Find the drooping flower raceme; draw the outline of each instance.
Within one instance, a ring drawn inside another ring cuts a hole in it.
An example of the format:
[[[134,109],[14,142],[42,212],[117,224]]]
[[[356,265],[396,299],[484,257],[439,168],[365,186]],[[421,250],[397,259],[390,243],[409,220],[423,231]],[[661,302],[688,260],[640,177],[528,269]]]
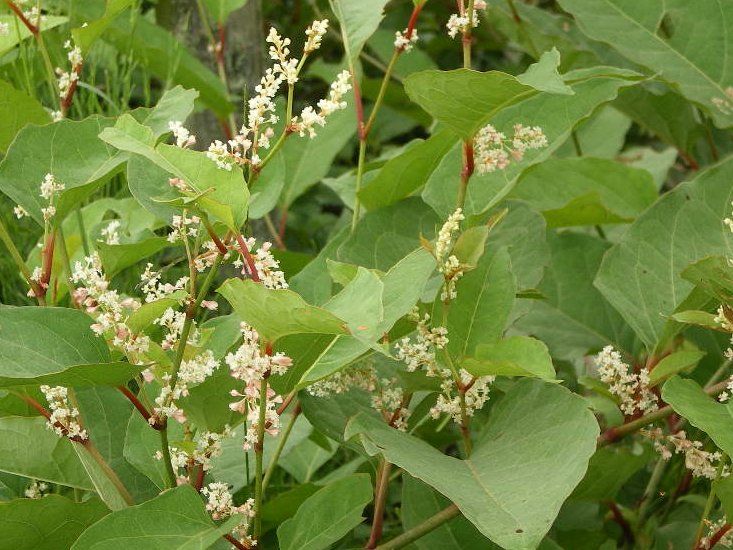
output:
[[[444,275],[444,284],[441,296],[441,300],[448,301],[457,297],[456,287],[456,283],[464,274],[465,268],[455,255],[448,255],[452,249],[454,234],[460,229],[460,223],[464,218],[461,208],[458,208],[448,219],[442,227],[438,235],[434,250],[434,254],[438,265],[438,270]]]
[[[658,401],[656,396],[649,387],[649,370],[644,367],[639,369],[638,373],[632,373],[629,365],[623,362],[619,353],[610,346],[606,346],[596,357],[595,361],[598,368],[599,377],[602,382],[608,385],[609,391],[619,399],[619,406],[624,415],[631,416],[638,412],[642,414],[656,410],[658,406]]]
[[[47,385],[43,385],[39,388],[46,398],[51,412],[50,418],[47,421],[47,426],[59,436],[68,438],[75,441],[84,441],[88,439],[87,431],[81,427],[78,409],[70,404],[67,387],[58,386],[52,387]]]
[[[538,127],[530,127],[519,124],[514,124],[514,135],[509,139],[490,124],[479,130],[474,139],[475,163],[479,174],[491,173],[497,170],[503,170],[511,164],[512,160],[521,162],[527,150],[543,148],[548,145],[548,141],[542,129]]]
[[[248,424],[243,447],[247,451],[256,444],[258,435],[260,411],[261,407],[265,407],[264,415],[265,421],[264,432],[275,437],[279,431],[280,419],[276,406],[283,400],[270,386],[268,382],[266,386],[266,395],[261,395],[262,382],[271,376],[284,374],[292,364],[292,360],[280,352],[273,354],[263,353],[259,335],[256,330],[245,323],[241,323],[242,343],[236,350],[225,357],[225,362],[229,367],[231,376],[244,384],[243,390],[232,390],[231,395],[239,399],[229,405],[232,410],[246,415]]]

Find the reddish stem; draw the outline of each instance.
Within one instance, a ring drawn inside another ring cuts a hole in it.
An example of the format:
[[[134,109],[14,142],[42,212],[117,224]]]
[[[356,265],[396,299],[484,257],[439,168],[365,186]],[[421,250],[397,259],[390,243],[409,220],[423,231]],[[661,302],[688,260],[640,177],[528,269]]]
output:
[[[202,464],[198,465],[197,473],[194,485],[197,491],[201,491],[202,486],[203,487],[205,472]]]
[[[288,212],[287,208],[282,208],[279,222],[278,235],[280,241],[284,244],[284,240],[287,226],[287,222]]]
[[[20,398],[37,411],[48,421],[50,422],[51,418],[50,412],[38,402],[29,396],[21,394],[17,394]],[[88,440],[81,439],[77,436],[69,437],[67,428],[59,422],[54,422],[54,426],[60,429],[66,437],[72,441],[79,443],[86,446],[88,445]]]
[[[131,392],[126,386],[120,386],[117,387],[120,392],[131,402],[140,413],[146,421],[150,421],[151,415],[142,402],[138,399],[136,395]]]
[[[357,129],[359,141],[366,141],[368,132],[365,127],[364,111],[363,106],[363,102],[359,82],[355,73],[352,69],[351,73],[357,120]]]
[[[465,180],[468,180],[473,175],[475,167],[474,162],[474,151],[473,144],[471,140],[464,142],[463,147],[463,164],[461,173],[461,177]]]
[[[239,233],[236,238],[241,250],[242,255],[246,262],[251,276],[252,280],[258,283],[262,282],[257,271],[254,260],[247,246],[243,236]]]
[[[74,72],[78,78],[72,80],[68,91],[66,95],[62,100],[61,105],[61,110],[63,115],[65,116],[72,103],[75,92],[77,88],[78,83],[78,79],[80,75],[82,69],[82,65],[79,65],[74,68]]]
[[[56,231],[51,231],[48,236],[42,254],[42,272],[41,279],[39,283],[39,289],[41,297],[46,295],[51,276],[53,262],[53,258],[55,246],[56,235]]]
[[[217,64],[223,67],[224,65],[224,51],[226,36],[226,31],[225,27],[222,23],[218,23],[218,44],[216,44],[215,49],[216,60]]]
[[[14,13],[22,22],[26,27],[33,35],[37,35],[39,31],[38,27],[32,23],[30,21],[23,13],[21,9],[11,0],[5,0],[5,2],[8,6]]]
[[[623,537],[626,544],[633,546],[635,538],[632,529],[616,503],[612,501],[607,503],[612,513],[615,522],[620,526],[623,533]]]
[[[222,536],[226,540],[236,548],[240,550],[251,550],[250,546],[246,546],[237,540],[232,536],[227,534]]]
[[[733,526],[729,523],[725,523],[709,540],[709,544],[705,547],[701,545],[697,546],[696,550],[705,550],[712,549],[728,532]]]
[[[211,225],[208,221],[204,221],[204,225],[210,237],[216,246],[218,250],[220,255],[224,255],[227,254],[228,250],[226,246],[218,236]]]
[[[277,415],[282,415],[288,407],[296,395],[296,391],[293,391],[286,396],[283,402],[277,410]]]

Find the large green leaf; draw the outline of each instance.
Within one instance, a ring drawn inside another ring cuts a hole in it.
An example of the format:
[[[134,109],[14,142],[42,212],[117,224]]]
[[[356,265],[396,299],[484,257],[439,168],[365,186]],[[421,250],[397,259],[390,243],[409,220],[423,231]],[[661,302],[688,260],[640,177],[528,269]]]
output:
[[[482,344],[476,347],[475,357],[466,358],[460,365],[474,376],[496,375],[503,376],[531,376],[546,379],[555,379],[555,372],[550,355],[547,348],[541,341],[525,336],[514,336],[489,344]]]
[[[448,497],[481,532],[503,548],[517,550],[537,548],[552,524],[562,504],[583,477],[595,449],[599,428],[584,400],[560,386],[532,379],[524,379],[516,383],[493,410],[485,435],[476,445],[470,459],[462,460],[444,455],[423,441],[389,428],[383,423],[358,415],[347,428],[347,436],[360,435],[369,454],[383,454],[385,458]]]
[[[327,485],[305,500],[293,517],[281,524],[277,532],[281,550],[324,550],[329,548],[364,520],[362,513],[365,507],[372,499],[372,488],[369,475],[363,474],[356,474]]]
[[[410,98],[440,122],[444,124],[462,138],[467,139],[504,109],[538,93],[534,87],[520,83],[515,76],[496,71],[492,71],[483,73],[466,69],[459,69],[451,71],[430,70],[412,74],[405,81],[405,88]]]
[[[0,152],[5,152],[20,129],[29,124],[41,125],[51,122],[51,117],[36,99],[14,88],[7,82],[0,80]]]
[[[340,22],[345,52],[350,64],[354,64],[369,37],[375,32],[384,16],[383,9],[389,0],[374,0],[367,2],[360,0],[329,0],[332,10]]]
[[[733,409],[730,403],[720,403],[705,393],[695,381],[674,376],[665,383],[662,389],[662,399],[672,407],[677,413],[685,418],[694,426],[706,432],[719,448],[729,455],[733,452]]]
[[[529,169],[522,174],[510,196],[526,201],[535,208],[541,211],[547,220],[549,228],[578,225],[599,225],[611,223],[625,223],[631,221],[657,199],[656,185],[648,172],[609,160],[594,158],[578,158],[576,159],[548,160]]]
[[[450,305],[447,326],[449,336],[448,351],[455,360],[475,356],[479,345],[493,343],[502,336],[514,303],[516,291],[516,281],[511,269],[510,256],[504,247],[493,254],[484,254],[476,268],[459,280],[456,286],[457,297]]]
[[[101,364],[110,362],[109,351],[104,340],[95,335],[91,329],[92,319],[81,311],[63,308],[15,307],[5,306],[0,309],[0,384],[7,385],[41,382],[47,378],[49,382],[60,382],[64,380],[63,373],[71,367],[70,380],[81,381],[85,378],[91,382],[97,377],[101,380],[112,375],[103,371],[106,365],[115,370],[124,378],[127,374],[135,375],[136,368],[126,369],[122,364],[115,366]]]
[[[79,504],[59,495],[52,494],[39,499],[18,499],[5,503],[0,503],[0,530],[3,534],[2,546],[7,549],[20,550],[56,550],[69,548],[84,530],[109,513],[109,512],[99,499],[92,499]]]
[[[432,550],[436,548],[443,550],[463,550],[473,548],[480,548],[486,550],[493,550],[498,548],[488,540],[463,516],[459,515],[455,518],[433,530],[417,540],[413,543],[418,550]],[[415,527],[432,516],[450,506],[450,501],[426,484],[408,475],[404,475],[402,487],[401,520],[405,530]]]
[[[239,317],[257,330],[264,339],[273,342],[284,336],[294,334],[347,334],[346,322],[324,309],[309,305],[295,292],[288,290],[271,290],[251,280],[228,279],[217,290],[232,306]]]
[[[204,2],[209,12],[216,21],[221,25],[225,23],[230,14],[246,5],[248,0],[205,0]]]
[[[576,358],[610,344],[617,346],[629,353],[633,353],[633,333],[618,313],[592,284],[604,254],[610,246],[607,242],[593,236],[574,233],[550,234],[548,239],[552,259],[539,288],[544,299],[534,301],[532,310],[518,321],[516,325],[519,329],[534,335],[543,340],[551,350],[553,357],[562,358]]]
[[[82,26],[72,30],[72,35],[75,45],[81,48],[83,53],[87,53],[94,42],[100,38],[118,15],[133,4],[133,0],[108,0],[104,14],[102,17],[91,22],[87,22]]]
[[[125,546],[163,550],[172,550],[205,549],[212,545],[223,535],[228,533],[240,517],[235,516],[219,526],[213,523],[205,509],[203,500],[192,486],[184,485],[165,492],[159,496],[142,504],[109,514],[84,532],[72,547],[73,550],[111,550]]]
[[[678,88],[683,95],[703,107],[720,127],[733,126],[733,114],[730,109],[731,99],[726,93],[726,88],[732,84],[729,76],[733,70],[733,42],[729,35],[733,22],[733,5],[719,0],[699,0],[693,3],[685,0],[650,0],[639,2],[632,0],[560,0],[560,6],[575,16],[581,28],[589,37],[609,44],[630,60],[647,67]],[[728,109],[718,109],[714,103],[715,99],[728,102]],[[702,43],[712,47],[701,47]]]
[[[731,256],[731,233],[721,221],[728,216],[733,190],[729,175],[733,162],[731,158],[699,174],[695,180],[680,185],[660,199],[656,204],[641,215],[615,246],[606,254],[595,281],[596,286],[627,321],[650,350],[670,334],[664,332],[667,319],[688,296],[694,285],[679,275],[688,265],[707,256],[720,255]]]
[[[44,126],[27,126],[19,132],[0,165],[0,190],[25,209],[41,225],[43,221],[41,209],[48,204],[40,195],[40,185],[47,173],[52,173],[58,181],[66,186],[56,204],[57,218],[61,219],[89,195],[124,162],[124,157],[115,150],[97,138],[100,132],[114,123],[113,119],[93,116],[80,121],[65,120]],[[30,157],[34,162],[27,162]]]
[[[122,115],[114,126],[100,133],[100,138],[118,149],[143,156],[171,174],[184,180],[193,190],[195,197],[186,197],[185,202],[192,202],[206,212],[213,215],[233,231],[238,232],[246,219],[249,194],[241,169],[235,167],[230,171],[219,169],[204,153],[164,144],[156,145],[156,137],[152,130],[137,122],[131,115]]]
[[[86,490],[95,490],[95,489],[74,449],[75,444],[66,438],[61,438],[49,429],[44,418],[38,417],[0,417],[0,455],[3,459],[0,463],[0,471]]]
[[[483,212],[495,205],[512,189],[519,175],[527,168],[546,159],[559,147],[567,141],[576,125],[593,114],[600,105],[614,99],[620,89],[634,84],[639,79],[636,73],[608,67],[597,67],[565,73],[564,79],[573,89],[575,95],[541,93],[527,94],[519,102],[514,101],[497,112],[492,112],[491,123],[500,131],[509,132],[516,122],[542,127],[550,145],[545,148],[528,151],[522,161],[513,163],[504,170],[482,175],[474,174],[468,187],[464,211],[469,215]],[[454,211],[460,183],[461,159],[461,148],[457,144],[441,161],[428,179],[422,192],[423,199],[434,208],[443,219]]]
[[[443,157],[455,143],[455,137],[450,131],[442,131],[430,137],[426,140],[418,143],[388,161],[380,170],[376,177],[358,193],[359,200],[367,209],[374,209],[391,204],[410,195],[420,189]]]

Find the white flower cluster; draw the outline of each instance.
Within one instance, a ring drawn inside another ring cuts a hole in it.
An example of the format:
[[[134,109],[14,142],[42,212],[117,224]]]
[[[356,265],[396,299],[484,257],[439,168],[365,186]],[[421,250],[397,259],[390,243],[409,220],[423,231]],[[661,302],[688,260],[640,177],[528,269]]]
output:
[[[323,36],[327,33],[329,22],[327,18],[323,20],[315,20],[305,32],[306,38],[306,42],[304,46],[304,55],[308,55],[314,51],[320,48]]]
[[[180,240],[185,241],[188,237],[195,238],[199,232],[199,226],[201,219],[197,216],[187,217],[185,211],[180,215],[174,215],[170,223],[172,230],[167,237],[168,242],[174,243]]]
[[[108,225],[101,229],[101,233],[102,241],[109,245],[120,245],[119,235],[118,231],[121,226],[121,221],[117,219],[109,221]]]
[[[474,415],[475,411],[481,409],[489,398],[490,386],[495,380],[495,376],[487,376],[475,377],[463,369],[460,369],[460,386],[456,384],[450,369],[442,369],[439,374],[443,379],[441,386],[442,392],[438,397],[436,404],[430,410],[431,415],[435,420],[442,414],[447,414],[459,425],[462,421],[462,400],[466,416],[470,417]]]
[[[510,140],[502,133],[498,131],[490,124],[479,130],[474,140],[475,158],[477,169],[480,174],[490,173],[499,170],[503,170],[510,165],[512,159],[518,162],[522,160],[527,150],[542,148],[548,146],[548,141],[542,129],[538,127],[528,127],[521,124],[514,124],[514,136]]]
[[[5,22],[0,22],[0,36],[5,36],[9,35],[9,23]]]
[[[196,144],[196,137],[190,133],[188,129],[184,127],[181,121],[170,121],[168,124],[169,129],[173,134],[176,141],[176,146],[180,148],[188,148]]]
[[[395,48],[401,51],[406,53],[412,50],[413,46],[418,40],[418,34],[417,29],[412,29],[412,32],[410,34],[408,28],[403,31],[396,31],[394,44]]]
[[[444,277],[444,285],[441,294],[441,300],[446,301],[455,299],[457,295],[455,286],[457,281],[464,275],[465,268],[454,255],[448,255],[452,248],[454,234],[460,229],[460,222],[465,218],[460,207],[453,214],[451,214],[439,232],[434,251],[435,256],[438,263],[438,268]]]
[[[241,522],[234,528],[233,533],[245,547],[250,548],[254,547],[256,543],[248,534],[251,519],[255,516],[254,500],[250,498],[241,505],[234,506],[233,497],[229,491],[229,485],[219,482],[214,482],[201,489],[201,493],[207,498],[206,509],[211,515],[212,519],[218,521],[234,515],[241,515]]]
[[[204,472],[210,470],[212,465],[211,459],[221,456],[222,452],[222,442],[227,438],[233,435],[231,428],[227,425],[222,433],[212,432],[203,432],[196,435],[195,440],[195,448],[190,452],[185,451],[176,447],[169,447],[172,465],[181,484],[186,483],[186,473],[182,473],[178,470],[187,469],[190,471],[195,465],[200,465]],[[162,451],[157,451],[154,456],[157,460],[164,460]]]
[[[262,162],[258,150],[270,148],[270,141],[274,134],[273,126],[279,120],[274,99],[283,83],[292,88],[298,80],[300,72],[307,56],[320,47],[322,39],[328,28],[328,20],[313,22],[306,32],[306,40],[301,60],[290,57],[290,39],[282,37],[275,28],[271,28],[266,39],[269,44],[269,54],[274,63],[272,67],[267,69],[259,84],[255,88],[256,94],[248,100],[247,124],[241,128],[238,134],[225,143],[216,139],[208,149],[207,156],[221,169],[229,171],[236,165],[250,164],[256,167]],[[315,125],[323,126],[331,113],[347,106],[342,96],[351,88],[348,83],[349,73],[344,70],[331,86],[329,97],[318,102],[318,113],[311,107],[305,107],[300,116],[289,121],[285,132],[297,132],[303,137],[307,132],[310,137],[316,136]]]
[[[717,540],[716,545],[723,547],[729,548],[733,547],[733,529],[730,529],[727,518],[724,516],[717,521],[712,521],[706,518],[703,521],[707,528],[707,532],[705,536],[701,537],[699,544],[699,548],[710,549],[712,542],[712,538],[722,529],[727,528],[728,530]]]
[[[690,470],[694,477],[702,477],[713,480],[718,478],[718,466],[723,454],[717,451],[713,452],[703,451],[703,442],[687,439],[686,431],[680,431],[675,434],[665,435],[659,427],[652,430],[642,430],[642,434],[654,441],[654,447],[664,460],[668,460],[675,454],[683,454],[685,461],[685,467]],[[730,472],[727,466],[720,471],[720,477],[728,477]]]
[[[349,71],[344,70],[339,73],[335,81],[331,84],[328,97],[318,101],[317,106],[319,110],[317,111],[310,106],[305,107],[301,112],[300,118],[294,116],[291,122],[291,126],[302,138],[307,133],[310,139],[316,137],[316,125],[324,127],[328,116],[339,110],[345,109],[347,105],[344,97],[351,88],[349,81],[351,76]]]
[[[42,498],[49,488],[47,483],[43,482],[38,482],[37,480],[33,480],[26,490],[24,492],[25,498],[36,499]]]
[[[443,349],[448,343],[447,331],[446,327],[429,327],[430,316],[426,313],[422,319],[417,312],[412,312],[411,317],[417,324],[417,332],[414,341],[408,337],[401,339],[395,346],[396,355],[397,359],[405,363],[408,371],[413,372],[419,369],[425,369],[427,376],[440,376],[436,361],[435,350]]]
[[[330,376],[312,384],[306,388],[311,396],[322,398],[345,393],[353,389],[360,389],[367,392],[372,392],[376,389],[378,381],[374,368],[370,366],[364,367],[353,367],[338,371]]]
[[[159,325],[165,329],[164,339],[161,343],[161,347],[167,351],[173,349],[178,342],[185,324],[186,316],[185,312],[175,310],[169,307],[164,312],[161,316],[153,321],[153,324]]]
[[[152,425],[162,417],[172,417],[181,423],[187,421],[184,412],[178,405],[178,400],[189,395],[189,386],[202,383],[218,369],[219,363],[209,349],[189,360],[182,361],[174,388],[172,385],[172,375],[167,373],[162,376],[163,385],[159,394],[155,399],[154,415],[148,420]]]
[[[188,282],[189,277],[182,277],[177,280],[175,284],[161,282],[161,272],[151,270],[154,264],[148,263],[141,277],[141,287],[142,291],[145,295],[145,302],[148,303],[161,299],[170,297],[175,292],[179,290],[183,290]]]
[[[18,205],[16,205],[13,209],[14,215],[15,215],[17,219],[21,219],[25,217],[29,216],[29,214],[22,206]]]
[[[263,242],[259,248],[255,249],[256,240],[253,238],[249,238],[244,241],[247,247],[248,252],[253,253],[252,256],[257,274],[264,286],[269,289],[288,289],[288,284],[285,279],[284,273],[279,269],[279,262],[275,259],[270,251],[272,247],[271,242]],[[242,269],[242,273],[245,274],[245,266],[248,270],[249,266],[241,259],[237,259],[234,263],[235,266]]]
[[[243,338],[243,342],[235,352],[228,354],[225,358],[225,362],[229,367],[231,376],[245,384],[242,391],[232,390],[231,395],[240,399],[230,404],[230,409],[247,416],[248,428],[245,437],[244,450],[249,450],[256,443],[259,424],[260,405],[265,401],[265,432],[275,437],[279,431],[280,421],[276,405],[282,402],[282,397],[276,394],[268,383],[266,397],[260,394],[261,382],[272,374],[283,375],[292,364],[292,360],[281,352],[271,355],[261,352],[259,335],[256,330],[245,323],[241,323],[240,328]]]
[[[126,354],[141,354],[148,351],[150,341],[148,337],[142,334],[134,334],[126,324],[130,313],[140,308],[140,303],[134,299],[121,297],[117,291],[109,289],[109,282],[104,275],[101,260],[98,254],[94,254],[85,258],[83,262],[77,261],[71,276],[71,280],[77,287],[73,294],[74,302],[83,308],[95,318],[95,323],[91,325],[91,329],[98,335],[108,337],[111,341],[112,345],[120,349]]]
[[[733,86],[728,86],[724,91],[725,96],[721,97],[714,97],[710,99],[712,103],[722,114],[727,115],[733,113]]]
[[[391,426],[400,431],[406,431],[408,427],[408,421],[411,414],[410,409],[404,406],[405,392],[398,384],[398,380],[395,378],[390,379],[384,378],[379,381],[376,393],[371,397],[371,406],[382,414],[385,420],[389,422]]]
[[[73,84],[78,81],[83,63],[83,59],[81,49],[68,40],[64,44],[64,48],[69,50],[67,56],[72,69],[68,72],[60,68],[56,67],[56,73],[58,77],[58,81],[59,95],[61,99],[66,99],[70,92]]]
[[[459,33],[462,34],[467,33],[472,28],[478,27],[479,21],[478,10],[483,10],[487,9],[487,4],[485,0],[475,0],[473,8],[472,17],[469,17],[463,1],[461,0],[459,8],[461,13],[451,15],[447,24],[448,33],[451,38],[455,38]]]
[[[65,185],[57,181],[54,175],[49,173],[45,175],[44,179],[40,186],[40,197],[49,202],[47,206],[41,209],[45,221],[47,224],[56,213],[56,209],[54,205],[54,198],[65,189]],[[16,216],[19,214],[16,211]]]
[[[86,430],[81,427],[78,409],[70,405],[68,395],[68,388],[60,386],[51,387],[47,385],[43,385],[39,388],[48,402],[51,413],[50,417],[47,421],[47,426],[57,434],[62,437],[66,437],[72,440],[80,442],[88,439],[88,435]]]
[[[629,365],[623,362],[619,353],[610,346],[606,346],[595,358],[600,380],[609,386],[609,391],[619,399],[619,406],[624,415],[633,416],[637,411],[643,414],[656,410],[658,406],[658,399],[649,387],[649,371],[646,367],[640,368],[638,374],[631,372]]]

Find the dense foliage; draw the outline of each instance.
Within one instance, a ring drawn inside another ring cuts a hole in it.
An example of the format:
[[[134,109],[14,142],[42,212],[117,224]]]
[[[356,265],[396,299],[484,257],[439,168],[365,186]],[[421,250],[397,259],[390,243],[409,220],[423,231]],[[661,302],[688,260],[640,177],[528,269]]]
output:
[[[195,0],[5,0],[0,15],[0,241],[0,549],[308,549],[704,549],[733,546],[732,406],[733,262],[733,4],[720,0]]]

